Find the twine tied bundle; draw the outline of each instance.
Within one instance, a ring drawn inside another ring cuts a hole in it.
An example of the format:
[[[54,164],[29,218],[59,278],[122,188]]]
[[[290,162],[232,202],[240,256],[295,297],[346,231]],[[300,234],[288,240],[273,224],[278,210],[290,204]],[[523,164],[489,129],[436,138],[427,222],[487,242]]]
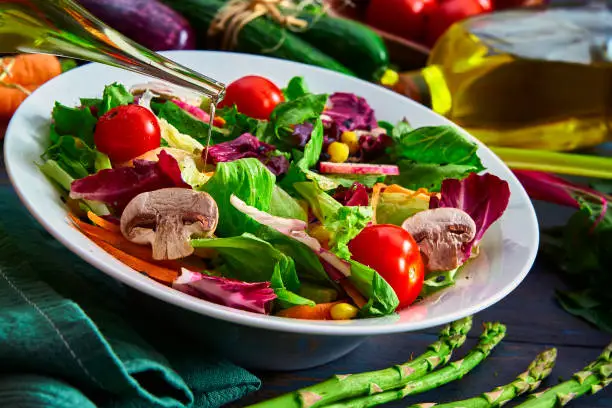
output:
[[[219,49],[228,50],[234,49],[238,41],[238,37],[242,28],[252,21],[263,16],[267,16],[277,23],[282,27],[292,31],[303,30],[308,27],[308,22],[296,16],[302,11],[306,4],[312,4],[314,0],[305,0],[296,5],[293,1],[287,0],[231,0],[223,7],[215,17],[210,26],[208,32],[209,38],[215,38],[221,36]],[[278,47],[284,39],[280,39]]]

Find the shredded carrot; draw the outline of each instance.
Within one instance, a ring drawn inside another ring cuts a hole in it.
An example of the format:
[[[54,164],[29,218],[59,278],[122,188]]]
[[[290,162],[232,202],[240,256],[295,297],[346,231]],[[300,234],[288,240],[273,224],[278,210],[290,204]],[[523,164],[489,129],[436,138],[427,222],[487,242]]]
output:
[[[331,313],[331,308],[338,303],[344,303],[341,301],[335,301],[337,302],[315,304],[315,306],[310,306],[306,305],[300,306],[295,306],[282,310],[276,314],[278,316],[297,319],[318,320],[332,320]]]
[[[357,289],[348,279],[342,279],[339,283],[358,308],[363,308],[367,304],[367,300]]]
[[[385,184],[381,183],[376,183],[373,187],[372,195],[371,200],[372,214],[373,212],[372,220],[372,224],[376,224],[376,210],[380,200],[380,196],[383,189],[387,187]]]
[[[90,221],[91,221],[96,225],[108,231],[113,232],[119,233],[120,231],[120,226],[106,220],[100,217],[94,213],[88,210],[87,215]]]
[[[137,271],[144,273],[154,279],[167,284],[172,284],[178,276],[178,271],[166,268],[144,261],[118,249],[104,241],[96,238],[91,238],[94,242],[114,257]]]
[[[219,116],[215,116],[213,120],[213,125],[219,127],[221,127],[225,125],[226,123],[225,119]]]
[[[81,232],[93,240],[99,240],[103,241],[117,249],[127,253],[132,256],[146,262],[159,264],[162,267],[180,270],[181,264],[175,261],[158,261],[153,259],[152,255],[152,251],[150,247],[133,243],[128,240],[120,233],[109,231],[94,225],[83,222],[74,215],[70,213],[70,219],[74,222]]]

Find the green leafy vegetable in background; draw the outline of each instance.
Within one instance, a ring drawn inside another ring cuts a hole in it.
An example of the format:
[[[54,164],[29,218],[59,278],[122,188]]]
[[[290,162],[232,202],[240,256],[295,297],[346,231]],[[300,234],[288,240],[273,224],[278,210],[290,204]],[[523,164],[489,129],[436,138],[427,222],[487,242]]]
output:
[[[572,287],[572,291],[557,291],[557,298],[565,310],[590,322],[601,329],[612,333],[612,274],[609,269],[612,264],[612,251],[610,247],[612,240],[612,216],[601,203],[578,199],[581,209],[572,216],[566,226],[553,228],[544,232],[542,249],[549,258],[559,266],[561,271]],[[607,200],[605,206],[609,206]]]
[[[266,131],[267,121],[261,121],[238,112],[236,105],[222,109],[216,114],[225,120],[224,128],[228,130],[229,134],[227,136],[228,139],[234,139],[245,133],[249,133],[256,136]]]
[[[391,177],[388,182],[399,184],[410,189],[427,188],[432,191],[439,191],[443,179],[452,178],[461,179],[473,172],[479,172],[485,169],[477,155],[477,145],[469,141],[457,130],[450,126],[423,127],[413,130],[400,122],[393,131],[392,135],[396,142],[388,151],[392,162],[396,162],[400,169],[400,175]]]
[[[275,183],[275,176],[256,158],[247,158],[229,162],[218,163],[214,174],[211,178],[202,188],[214,198],[219,208],[219,220],[217,232],[220,236],[230,237],[239,235],[245,232],[253,233],[259,228],[259,224],[246,215],[236,209],[230,203],[230,198],[233,193],[246,203],[263,211],[269,211],[272,193]]]

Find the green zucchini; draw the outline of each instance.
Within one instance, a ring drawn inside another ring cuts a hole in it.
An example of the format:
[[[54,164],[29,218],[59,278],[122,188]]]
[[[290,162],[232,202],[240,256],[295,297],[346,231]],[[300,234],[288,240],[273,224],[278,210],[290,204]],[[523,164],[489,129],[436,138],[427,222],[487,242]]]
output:
[[[355,76],[353,72],[336,60],[290,32],[284,29],[266,17],[260,17],[245,25],[239,33],[237,44],[233,51],[254,54],[261,54],[278,58],[300,62],[325,68],[348,75]],[[222,0],[162,0],[185,17],[196,31],[198,49],[206,49],[210,43],[207,33],[210,25],[216,15],[226,2]]]
[[[389,66],[390,61],[387,48],[382,38],[375,32],[366,26],[353,20],[325,15],[319,16],[307,12],[299,15],[300,18],[309,22],[308,28],[301,32],[296,32],[294,34],[316,47],[323,52],[330,55],[350,69],[360,78],[370,81],[378,81]]]

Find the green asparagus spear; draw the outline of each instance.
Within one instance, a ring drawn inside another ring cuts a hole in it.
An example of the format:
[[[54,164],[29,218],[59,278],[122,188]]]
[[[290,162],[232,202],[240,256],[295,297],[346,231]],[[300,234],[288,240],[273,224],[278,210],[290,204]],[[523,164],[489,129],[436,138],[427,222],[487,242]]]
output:
[[[425,353],[412,360],[393,367],[377,371],[345,375],[337,375],[325,381],[251,406],[259,408],[311,408],[318,407],[344,399],[367,395],[374,390],[387,390],[400,387],[409,380],[418,378],[448,362],[454,349],[458,348],[465,342],[466,336],[472,325],[472,316],[455,321],[448,325],[440,332],[438,341],[430,345]]]
[[[348,400],[344,400],[336,404],[326,405],[325,408],[366,408],[398,400],[410,395],[418,394],[438,387],[450,382],[461,378],[475,367],[487,357],[491,351],[505,336],[506,328],[503,324],[497,323],[485,323],[484,331],[481,335],[479,344],[473,349],[462,359],[451,363],[445,367],[424,376],[418,379],[407,382],[401,389],[386,392],[380,389],[373,388],[369,391],[371,395]]]
[[[601,390],[612,382],[612,343],[610,343],[598,358],[587,366],[581,371],[574,374],[570,380],[566,381],[537,394],[532,394],[527,401],[517,406],[516,408],[552,408],[565,405],[574,399],[588,393],[593,394]]]
[[[408,408],[431,408],[435,406],[437,408],[495,408],[500,407],[515,398],[527,392],[531,392],[540,386],[541,381],[549,375],[554,365],[557,354],[557,350],[554,348],[541,352],[529,366],[527,370],[521,374],[512,383],[498,387],[491,391],[476,397],[460,401],[456,401],[442,404],[428,403],[423,403],[414,405]]]

